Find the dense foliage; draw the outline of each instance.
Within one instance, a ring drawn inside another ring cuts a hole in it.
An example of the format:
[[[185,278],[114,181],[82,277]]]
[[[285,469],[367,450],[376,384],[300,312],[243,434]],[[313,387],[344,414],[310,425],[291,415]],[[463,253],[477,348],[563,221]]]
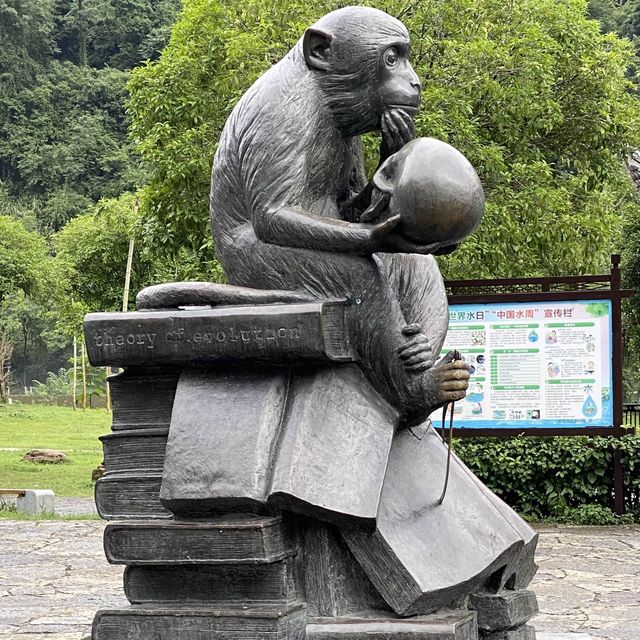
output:
[[[613,455],[617,447],[622,451],[625,487],[625,506],[632,519],[640,523],[640,435],[627,435],[619,441],[612,437],[552,437],[525,437],[498,439],[467,439],[456,441],[456,451],[465,462],[489,487],[518,512],[533,520],[552,519],[565,520],[570,516],[579,524],[611,524],[613,501]]]
[[[143,0],[0,0],[0,42],[11,44],[0,49],[0,180],[12,198],[33,208],[40,231],[57,230],[100,198],[117,196],[142,180],[128,137],[124,103],[128,69],[149,56],[157,55],[176,12],[179,0],[165,0],[160,3]]]
[[[414,3],[386,0],[375,5],[403,18],[413,35],[413,63],[423,82],[423,109],[417,120],[419,133],[447,140],[465,152],[480,172],[489,199],[483,227],[446,263],[449,276],[507,276],[600,271],[618,238],[621,216],[637,205],[623,169],[623,155],[639,138],[638,101],[631,93],[627,70],[634,54],[631,45],[613,35],[602,35],[599,23],[586,17],[586,3],[579,0],[521,0],[517,2],[458,0]],[[143,207],[149,231],[160,245],[200,250],[204,263],[210,254],[207,225],[209,171],[219,132],[236,99],[262,71],[279,58],[296,42],[305,25],[341,3],[329,0],[311,5],[253,0],[233,4],[217,0],[188,0],[167,46],[158,61],[136,69],[130,82],[132,130],[150,172],[150,181],[144,192]]]
[[[81,314],[88,308],[118,308],[121,304],[126,259],[113,246],[128,245],[130,226],[114,224],[107,239],[105,226],[85,224],[86,239],[109,247],[102,253],[96,248],[88,260],[71,260],[69,249],[54,259],[50,235],[81,214],[95,215],[93,208],[100,199],[114,198],[99,205],[100,210],[122,207],[121,194],[144,181],[127,132],[128,122],[124,105],[130,67],[157,56],[164,45],[179,6],[179,0],[0,0],[0,143],[0,332],[13,343],[13,384],[28,387],[34,379],[45,380],[48,372],[69,364],[71,334],[79,335]],[[66,237],[73,236],[75,257],[86,248],[76,227]],[[99,301],[90,295],[97,285],[89,279],[103,273]],[[143,266],[136,263],[136,274]],[[103,285],[110,278],[110,288]]]
[[[43,274],[50,259],[45,240],[38,233],[27,231],[21,223],[13,218],[5,215],[0,215],[0,304],[9,294],[19,291],[29,294],[38,293],[43,289]]]

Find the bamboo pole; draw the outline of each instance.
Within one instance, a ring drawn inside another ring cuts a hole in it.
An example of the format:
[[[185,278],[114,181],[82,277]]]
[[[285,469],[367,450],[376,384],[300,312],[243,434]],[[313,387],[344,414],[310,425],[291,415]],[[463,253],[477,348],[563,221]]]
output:
[[[127,313],[128,309],[133,258],[135,245],[135,236],[132,234],[129,241],[128,253],[125,274],[125,278],[122,303],[122,311]],[[110,387],[108,380],[106,383],[106,400],[108,411],[112,410]],[[135,198],[133,206],[134,219],[136,217],[139,209],[139,202],[138,198]],[[117,373],[119,369],[113,368],[111,372]],[[110,372],[110,367],[107,367],[107,376]]]
[[[72,388],[73,408],[74,412],[77,408],[77,360],[78,356],[77,351],[77,338],[75,334],[73,337],[73,384]]]
[[[84,342],[82,342],[81,347],[82,369],[82,380],[83,384],[82,403],[82,407],[83,411],[86,411],[87,405],[87,379],[86,356],[86,350]]]
[[[123,295],[122,311],[125,312],[128,310],[129,296],[131,273],[135,241],[134,237],[130,237],[129,246],[127,262],[125,276],[125,281]]]
[[[132,234],[129,243],[129,247],[126,267],[124,288],[123,295],[122,311],[127,313],[128,309],[130,284],[135,240],[133,233]],[[134,218],[137,217],[139,206],[139,202],[138,198],[135,198],[133,206],[133,210]]]

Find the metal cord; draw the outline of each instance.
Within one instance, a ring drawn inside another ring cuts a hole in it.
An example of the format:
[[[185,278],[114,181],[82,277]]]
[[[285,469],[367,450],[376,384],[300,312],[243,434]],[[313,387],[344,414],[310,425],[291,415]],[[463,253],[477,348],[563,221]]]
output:
[[[442,493],[437,503],[440,506],[443,502],[447,491],[450,472],[450,466],[452,450],[454,408],[455,402],[451,402],[443,407],[442,422],[442,435],[443,443],[445,440],[445,429],[447,409],[450,409],[450,415],[448,435],[448,447],[446,467],[444,486],[443,487]]]

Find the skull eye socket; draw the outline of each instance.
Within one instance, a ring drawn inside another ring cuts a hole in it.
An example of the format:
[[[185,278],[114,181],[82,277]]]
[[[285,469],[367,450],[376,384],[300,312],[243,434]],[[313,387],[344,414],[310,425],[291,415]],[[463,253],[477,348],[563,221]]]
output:
[[[383,58],[384,62],[387,67],[391,69],[397,66],[399,59],[399,53],[396,47],[391,47],[384,51]]]

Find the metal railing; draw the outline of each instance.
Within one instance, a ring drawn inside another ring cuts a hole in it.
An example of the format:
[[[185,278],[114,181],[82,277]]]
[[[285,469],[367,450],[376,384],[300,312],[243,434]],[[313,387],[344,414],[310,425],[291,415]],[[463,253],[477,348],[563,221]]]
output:
[[[628,428],[630,427],[635,428],[640,428],[640,403],[623,403],[623,425]]]

